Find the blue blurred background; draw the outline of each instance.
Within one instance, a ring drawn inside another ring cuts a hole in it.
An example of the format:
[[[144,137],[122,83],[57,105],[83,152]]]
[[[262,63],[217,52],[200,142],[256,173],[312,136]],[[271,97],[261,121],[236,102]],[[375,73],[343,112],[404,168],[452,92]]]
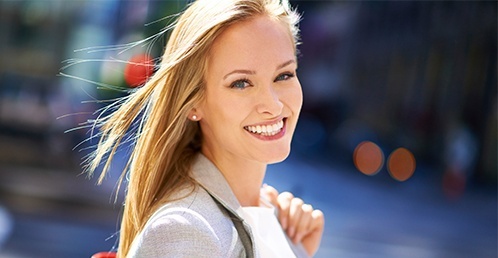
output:
[[[318,257],[497,257],[497,1],[291,1],[303,15],[298,74],[304,91],[304,106],[293,144],[293,152],[285,163],[270,166],[266,181],[281,191],[289,190],[326,213],[326,230]],[[95,252],[115,249],[122,197],[115,202],[113,193],[121,164],[117,162],[110,177],[100,186],[82,174],[81,161],[95,141],[82,142],[91,135],[90,129],[70,130],[95,117],[94,111],[103,105],[94,101],[119,97],[127,93],[98,88],[95,81],[127,89],[124,74],[125,64],[115,60],[127,61],[134,56],[149,52],[153,58],[159,57],[166,41],[164,35],[124,51],[99,47],[135,42],[158,33],[172,19],[162,19],[183,9],[186,1],[48,0],[0,0],[0,257],[89,257]],[[59,75],[60,69],[79,60],[88,61],[63,69],[64,76]],[[126,151],[119,153],[124,161]]]

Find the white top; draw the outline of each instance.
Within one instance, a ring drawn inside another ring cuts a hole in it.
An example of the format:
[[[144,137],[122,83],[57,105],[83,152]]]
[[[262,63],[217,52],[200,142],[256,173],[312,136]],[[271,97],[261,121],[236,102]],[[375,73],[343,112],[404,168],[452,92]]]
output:
[[[258,252],[257,256],[265,258],[267,257],[276,258],[282,257],[283,258],[295,258],[295,255],[291,249],[280,224],[278,221],[273,207],[269,208],[265,207],[242,207],[239,213],[250,226],[251,226],[254,237],[256,248]]]

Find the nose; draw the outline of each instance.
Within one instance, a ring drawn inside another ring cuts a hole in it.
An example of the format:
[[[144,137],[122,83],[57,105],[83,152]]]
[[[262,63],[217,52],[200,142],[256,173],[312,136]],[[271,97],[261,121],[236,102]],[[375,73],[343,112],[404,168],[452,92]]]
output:
[[[265,86],[267,87],[262,87],[258,95],[258,99],[257,112],[261,114],[267,114],[273,117],[281,114],[284,106],[281,101],[281,97],[279,93],[272,85]]]

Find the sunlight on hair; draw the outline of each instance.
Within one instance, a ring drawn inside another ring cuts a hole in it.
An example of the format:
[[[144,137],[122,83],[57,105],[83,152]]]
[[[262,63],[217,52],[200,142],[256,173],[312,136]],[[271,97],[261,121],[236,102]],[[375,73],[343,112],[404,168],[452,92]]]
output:
[[[408,149],[404,148],[398,148],[390,154],[387,162],[387,166],[389,174],[395,179],[399,181],[405,181],[409,179],[413,174],[415,170],[416,166],[416,161],[414,156]]]
[[[354,164],[358,170],[364,174],[369,175],[374,175],[378,173],[381,169],[384,163],[384,155],[382,151],[378,145],[370,141],[363,141],[356,147],[354,151],[353,158]]]

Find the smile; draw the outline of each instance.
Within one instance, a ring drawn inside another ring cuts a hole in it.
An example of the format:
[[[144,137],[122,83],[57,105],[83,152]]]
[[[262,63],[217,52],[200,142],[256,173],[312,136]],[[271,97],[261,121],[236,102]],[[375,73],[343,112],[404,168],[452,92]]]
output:
[[[263,125],[246,126],[243,128],[251,133],[263,136],[273,136],[281,132],[283,127],[284,127],[284,122],[285,121],[281,120],[273,124]]]

